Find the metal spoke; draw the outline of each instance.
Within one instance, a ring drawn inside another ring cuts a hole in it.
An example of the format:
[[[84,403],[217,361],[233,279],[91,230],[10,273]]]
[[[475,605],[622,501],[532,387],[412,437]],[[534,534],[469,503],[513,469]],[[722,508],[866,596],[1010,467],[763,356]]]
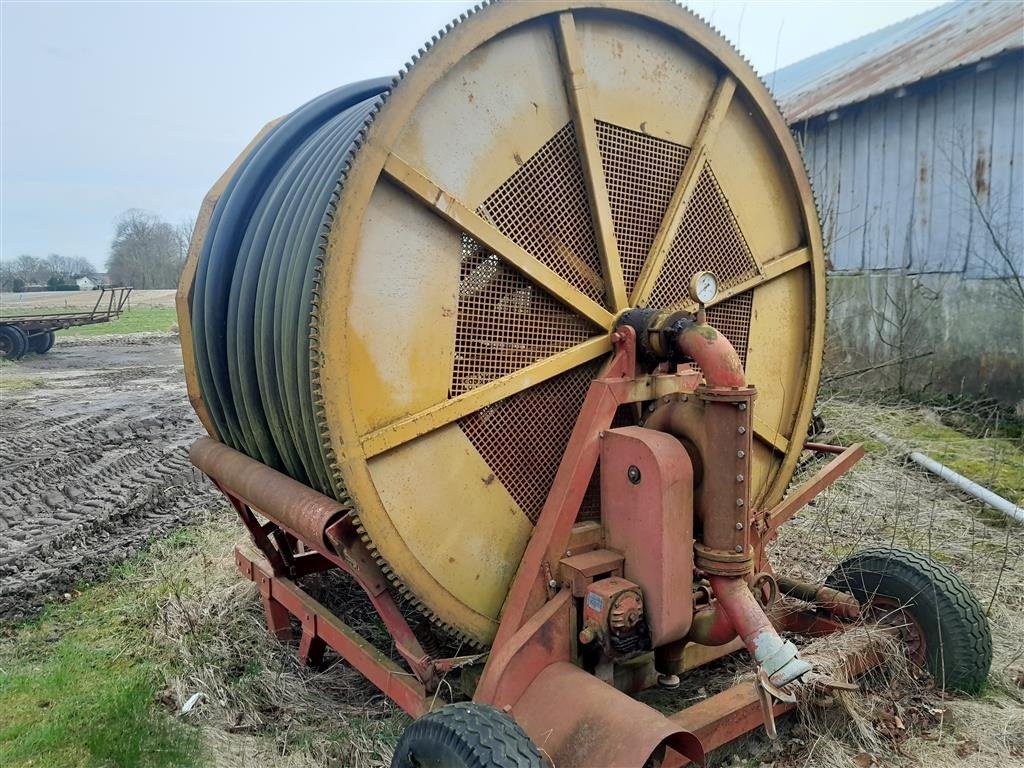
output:
[[[613,315],[512,240],[423,173],[393,153],[387,159],[383,169],[385,174],[436,214],[459,228],[523,275],[526,279],[542,288],[557,300],[604,329],[611,329],[614,322]]]
[[[605,285],[611,305],[617,313],[628,307],[628,301],[614,228],[609,195],[603,168],[595,120],[588,93],[586,76],[572,12],[565,12],[558,15],[556,35],[567,96],[572,115],[583,174],[585,179],[595,235],[604,273]]]
[[[365,457],[377,455],[451,423],[461,418],[608,353],[612,346],[610,336],[604,335],[589,340],[498,379],[493,380],[465,393],[366,434],[360,440]]]
[[[678,232],[689,203],[706,162],[708,152],[716,137],[735,92],[736,82],[730,75],[722,77],[713,93],[694,142],[680,176],[631,297],[631,305],[640,306],[646,302],[653,290],[666,258]]]
[[[755,415],[753,419],[753,426],[754,436],[766,445],[781,454],[786,454],[789,448],[790,440],[785,436],[762,419]]]
[[[706,306],[711,307],[737,295],[741,294],[765,284],[794,270],[810,262],[813,254],[808,247],[802,247],[786,253],[761,265],[759,274],[730,287],[723,288],[713,300]],[[690,302],[682,307],[688,311],[694,311],[697,307],[696,302]]]

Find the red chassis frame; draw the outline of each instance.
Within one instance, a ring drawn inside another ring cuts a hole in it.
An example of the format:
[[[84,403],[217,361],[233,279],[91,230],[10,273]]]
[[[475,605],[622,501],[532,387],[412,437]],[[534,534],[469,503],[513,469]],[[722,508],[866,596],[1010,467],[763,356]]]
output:
[[[601,440],[620,406],[695,391],[701,375],[688,367],[669,374],[636,375],[636,337],[632,328],[622,327],[614,334],[615,352],[601,374],[591,384],[546,501],[504,604],[499,626],[473,699],[509,712],[557,765],[640,764],[655,754],[668,766],[703,761],[703,754],[735,738],[795,706],[793,702],[767,698],[758,685],[741,684],[667,717],[574,665],[576,635],[573,587],[564,577],[566,555],[572,555],[574,524],[601,452]],[[414,718],[435,707],[437,685],[450,670],[478,661],[482,655],[433,659],[423,648],[392,597],[386,579],[353,526],[348,509],[266,466],[205,437],[192,448],[192,462],[208,475],[234,506],[259,552],[236,547],[235,557],[240,572],[259,586],[269,630],[283,641],[292,637],[291,616],[302,624],[298,656],[305,663],[317,663],[328,645]],[[390,659],[303,590],[294,579],[335,568],[345,571],[364,589],[409,669]],[[841,447],[807,444],[816,451],[839,454],[775,508],[752,516],[758,531],[754,546],[761,570],[768,570],[763,548],[784,522],[863,457],[862,446]],[[820,636],[844,629],[842,623],[818,610],[771,617],[778,629]],[[847,658],[848,672],[856,675],[878,662],[868,646]],[[734,643],[705,649],[686,668],[710,661],[739,647]],[[261,525],[255,513],[269,520]]]

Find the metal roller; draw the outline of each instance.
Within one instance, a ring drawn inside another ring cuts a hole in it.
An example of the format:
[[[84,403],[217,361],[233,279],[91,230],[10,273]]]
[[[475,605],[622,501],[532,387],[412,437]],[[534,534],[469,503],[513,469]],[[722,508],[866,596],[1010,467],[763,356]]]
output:
[[[442,32],[397,78],[346,85],[267,127],[216,184],[204,202],[179,294],[179,318],[190,397],[211,436],[351,508],[384,571],[441,625],[480,646],[491,643],[506,596],[563,454],[589,384],[608,357],[617,320],[630,308],[696,311],[691,278],[712,272],[720,290],[706,308],[707,321],[730,339],[757,394],[749,494],[755,509],[769,509],[783,497],[802,448],[818,383],[824,330],[824,259],[813,198],[796,146],[771,96],[747,63],[719,35],[686,10],[671,3],[536,1],[487,5]],[[640,423],[649,410],[622,408],[615,426]],[[596,475],[580,518],[599,515]]]

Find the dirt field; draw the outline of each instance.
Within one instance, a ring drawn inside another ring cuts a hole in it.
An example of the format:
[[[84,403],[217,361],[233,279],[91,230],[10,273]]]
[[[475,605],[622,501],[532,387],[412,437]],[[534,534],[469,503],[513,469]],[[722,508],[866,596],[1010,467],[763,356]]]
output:
[[[77,581],[94,579],[138,549],[151,538],[180,526],[196,508],[215,500],[200,475],[190,467],[186,448],[202,431],[186,398],[178,338],[170,333],[85,339],[59,339],[50,353],[2,366],[0,381],[0,513],[0,621],[28,614],[44,598],[69,592]]]

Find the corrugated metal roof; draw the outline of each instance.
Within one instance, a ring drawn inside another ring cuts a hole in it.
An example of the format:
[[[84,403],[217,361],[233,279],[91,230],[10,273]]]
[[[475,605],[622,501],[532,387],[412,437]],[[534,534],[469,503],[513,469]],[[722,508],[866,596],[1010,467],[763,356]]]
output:
[[[960,0],[937,8],[808,58],[779,70],[766,78],[790,123],[807,119],[959,67],[975,63],[1009,50],[1024,48],[1024,5],[1016,0]]]

